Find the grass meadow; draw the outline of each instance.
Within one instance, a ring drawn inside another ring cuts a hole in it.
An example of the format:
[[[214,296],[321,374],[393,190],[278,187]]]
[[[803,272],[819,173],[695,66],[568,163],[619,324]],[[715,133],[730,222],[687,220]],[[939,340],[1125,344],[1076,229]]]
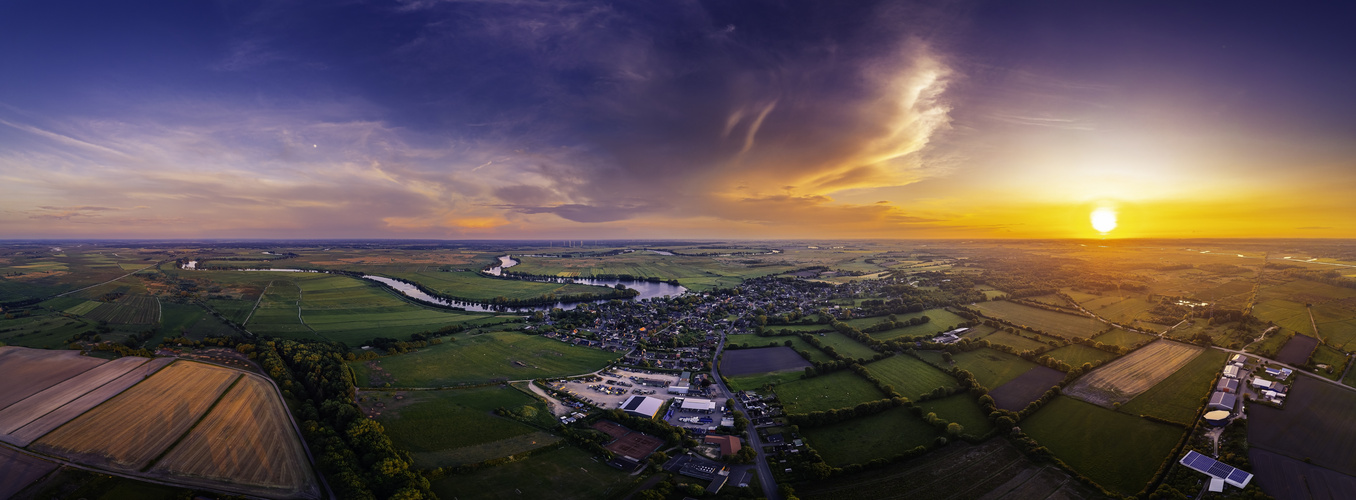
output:
[[[441,344],[431,346],[409,353],[381,358],[367,362],[360,361],[351,363],[361,386],[371,386],[375,380],[390,380],[392,387],[439,387],[506,379],[516,380],[584,374],[598,370],[620,358],[621,354],[572,345],[546,338],[515,332],[491,332],[473,335],[461,334],[445,339]],[[373,378],[374,367],[381,373],[392,378]]]
[[[490,386],[464,389],[433,391],[412,391],[404,393],[405,401],[396,401],[392,391],[364,391],[362,406],[369,407],[379,400],[392,408],[381,413],[377,418],[397,446],[410,452],[417,468],[429,468],[477,462],[509,455],[554,443],[558,439],[524,423],[494,414],[495,409],[500,407],[539,416],[540,425],[549,426],[556,424],[550,413],[541,401],[511,387]]]
[[[1051,351],[1046,354],[1055,359],[1063,362],[1072,367],[1079,367],[1086,363],[1093,363],[1110,360],[1115,357],[1115,355],[1102,350],[1080,344],[1070,344]]]
[[[1122,405],[1118,410],[1133,415],[1150,415],[1176,422],[1189,423],[1201,405],[1201,398],[1208,397],[1213,388],[1213,381],[1223,368],[1229,354],[1222,351],[1207,349],[1184,366],[1154,386]]]
[[[986,315],[1002,319],[1017,324],[1073,338],[1085,338],[1093,335],[1104,328],[1104,324],[1094,318],[1049,311],[1006,301],[981,302],[975,306]]]
[[[493,467],[484,468],[471,473],[449,475],[432,482],[432,490],[441,498],[456,499],[516,500],[527,498],[545,498],[571,500],[588,500],[617,497],[633,488],[639,479],[596,460],[586,452],[572,446],[564,446],[559,448],[534,454],[524,459]]]
[[[956,354],[953,358],[957,366],[972,373],[977,381],[983,386],[990,389],[996,388],[1026,372],[1037,365],[1011,354],[987,348],[982,348],[977,350]]]
[[[980,436],[992,430],[992,425],[977,402],[968,394],[962,393],[939,399],[918,403],[925,413],[934,413],[945,420],[958,423],[964,427],[964,432],[971,435]]]
[[[877,414],[853,419],[825,426],[804,429],[800,432],[809,445],[821,454],[828,464],[839,467],[854,464],[862,464],[878,458],[889,458],[921,445],[927,445],[939,434],[936,429],[903,407],[899,407]]]
[[[861,403],[886,398],[884,394],[874,385],[849,370],[841,370],[826,375],[786,382],[776,386],[775,391],[787,414],[799,414],[853,407]]]
[[[957,381],[948,374],[912,356],[904,355],[897,355],[865,365],[868,371],[886,384],[892,385],[897,392],[910,399],[915,399],[940,387],[953,388],[959,385]]]
[[[1025,433],[1035,439],[1071,467],[1111,491],[1125,495],[1133,495],[1145,487],[1186,430],[1179,427],[1153,422],[1139,417],[1117,412],[1061,395],[1019,424]]]

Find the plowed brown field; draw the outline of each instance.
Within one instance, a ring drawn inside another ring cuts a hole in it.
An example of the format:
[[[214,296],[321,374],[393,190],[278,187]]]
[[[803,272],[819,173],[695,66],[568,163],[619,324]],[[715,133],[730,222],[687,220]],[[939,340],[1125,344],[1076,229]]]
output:
[[[85,371],[105,363],[103,359],[82,356],[79,351],[55,351],[14,347],[0,347],[0,380],[4,381],[0,386],[0,408],[5,408],[32,395],[42,391]]]
[[[1109,408],[1114,403],[1123,403],[1152,387],[1179,369],[1203,351],[1202,347],[1163,340],[1159,340],[1097,369],[1082,377],[1062,392],[1067,395]]]

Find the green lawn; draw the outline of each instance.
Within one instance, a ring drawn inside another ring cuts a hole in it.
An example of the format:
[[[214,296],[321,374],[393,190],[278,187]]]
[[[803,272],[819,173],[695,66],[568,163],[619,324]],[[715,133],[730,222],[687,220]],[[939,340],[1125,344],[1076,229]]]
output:
[[[1143,489],[1186,431],[1179,427],[1153,422],[1139,417],[1117,412],[1061,395],[1019,424],[1024,432],[1039,442],[1074,469],[1111,491],[1125,495],[1132,495]]]
[[[924,413],[934,413],[943,419],[961,424],[964,428],[964,432],[971,435],[980,436],[992,430],[992,425],[975,399],[968,394],[957,394],[944,398],[917,403],[923,408]]]
[[[473,499],[496,500],[542,499],[591,500],[616,497],[633,488],[640,478],[631,476],[594,459],[586,452],[569,445],[557,449],[541,452],[522,460],[483,469],[467,474],[449,475],[432,482],[432,489],[439,498],[469,500]]]
[[[952,388],[958,386],[958,382],[948,374],[912,356],[904,355],[898,355],[865,365],[869,372],[907,398],[915,399],[940,387]]]
[[[1321,368],[1315,369],[1314,373],[1326,378],[1333,380],[1337,380],[1340,378],[1348,360],[1346,354],[1342,352],[1325,345],[1319,344],[1311,356],[1311,363],[1318,365],[1322,364],[1331,367],[1331,372],[1326,369]]]
[[[840,467],[856,463],[865,463],[878,458],[889,458],[921,445],[927,445],[939,434],[936,429],[911,413],[905,408],[899,407],[878,414],[856,418],[826,426],[802,429],[801,433],[808,445],[815,449],[831,465]]]
[[[1098,349],[1079,344],[1071,344],[1051,351],[1046,354],[1055,359],[1063,362],[1072,367],[1079,367],[1086,363],[1092,363],[1109,360],[1115,357],[1115,355]]]
[[[1072,338],[1083,338],[1091,336],[1105,327],[1103,323],[1093,318],[1044,310],[1007,301],[992,301],[977,304],[976,308],[986,315],[1002,319],[1017,324]]]
[[[372,382],[389,379],[380,376],[373,378],[374,368],[380,368],[377,375],[384,374],[392,378],[390,385],[400,387],[437,387],[504,379],[516,380],[584,374],[595,371],[620,358],[622,354],[576,346],[537,336],[516,332],[494,332],[475,335],[459,334],[438,344],[410,353],[380,358],[370,362],[351,362],[361,386],[371,386]]]
[[[849,370],[842,370],[825,375],[787,382],[776,386],[775,391],[787,414],[806,413],[852,407],[864,402],[882,399],[886,396],[874,385]]]
[[[983,386],[990,389],[995,388],[1019,376],[1037,365],[1013,355],[1003,352],[988,348],[983,348],[973,351],[965,352],[954,355],[956,366],[972,373],[977,381]]]
[[[410,452],[417,468],[429,468],[478,462],[522,452],[557,442],[557,438],[521,422],[493,414],[494,409],[501,407],[538,416],[538,424],[549,427],[556,424],[545,404],[514,388],[491,387],[435,391],[409,391],[404,393],[405,400],[396,400],[393,391],[364,391],[362,405],[366,408],[379,401],[393,409],[382,412],[377,418],[397,446]]]
[[[1202,398],[1208,397],[1213,388],[1213,381],[1223,368],[1229,354],[1215,349],[1206,349],[1177,371],[1146,391],[1121,406],[1119,410],[1131,415],[1150,415],[1176,422],[1190,423],[1201,404]]]

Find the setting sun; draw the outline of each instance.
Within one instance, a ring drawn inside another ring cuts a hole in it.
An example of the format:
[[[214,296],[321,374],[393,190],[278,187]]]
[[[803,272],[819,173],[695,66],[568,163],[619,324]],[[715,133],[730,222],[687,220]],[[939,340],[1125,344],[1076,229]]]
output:
[[[1112,208],[1098,208],[1092,212],[1090,217],[1093,228],[1101,233],[1105,234],[1113,230],[1117,227],[1117,214]]]

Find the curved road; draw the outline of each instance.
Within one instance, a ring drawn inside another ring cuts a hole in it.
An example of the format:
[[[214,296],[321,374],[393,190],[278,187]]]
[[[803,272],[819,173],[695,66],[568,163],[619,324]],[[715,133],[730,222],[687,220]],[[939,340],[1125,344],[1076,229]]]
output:
[[[756,427],[751,425],[747,428],[748,434],[748,442],[756,451],[755,465],[760,485],[763,492],[763,496],[770,500],[781,500],[777,486],[763,449]],[[715,382],[720,389],[724,397],[732,399],[735,403],[735,409],[741,412],[747,417],[749,413],[743,404],[725,384],[719,373],[719,359],[724,347],[726,332],[722,332],[721,340],[713,358],[711,373]]]

